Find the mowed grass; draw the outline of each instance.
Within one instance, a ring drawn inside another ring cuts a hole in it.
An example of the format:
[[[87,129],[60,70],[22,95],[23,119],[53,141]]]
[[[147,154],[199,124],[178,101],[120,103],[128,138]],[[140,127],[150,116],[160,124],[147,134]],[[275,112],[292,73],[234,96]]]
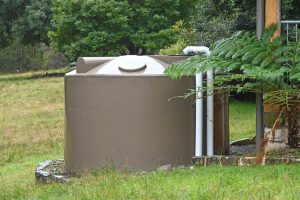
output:
[[[0,166],[7,163],[16,161],[28,156],[53,152],[60,153],[62,152],[63,129],[64,129],[63,113],[64,108],[63,105],[63,78],[45,78],[43,79],[38,79],[10,80],[0,79],[0,147],[1,153]]]
[[[64,124],[63,120],[64,112],[63,78],[28,79],[29,74],[24,74],[21,79],[18,75],[0,75],[0,199],[105,199],[226,199],[298,199],[300,195],[300,165],[286,165],[255,167],[196,167],[192,169],[177,169],[167,172],[154,171],[144,175],[138,175],[128,172],[120,172],[113,169],[105,169],[85,174],[80,177],[72,178],[70,184],[63,184],[55,183],[47,185],[36,184],[34,177],[34,171],[37,164],[44,160],[63,157],[63,138]],[[234,113],[239,114],[243,112],[237,109],[242,106],[235,101],[230,107],[233,112],[235,107],[238,111],[229,113],[233,118],[241,121],[245,120],[249,122],[249,117],[240,118],[234,117]],[[237,122],[231,126],[231,131],[236,127],[240,127],[242,122]],[[244,126],[241,131],[252,130],[251,126]],[[253,105],[249,105],[249,110],[253,109]],[[237,136],[243,132],[236,131]]]
[[[256,124],[256,112],[255,103],[249,102],[241,102],[233,100],[230,102],[229,109],[229,113],[230,133],[230,141],[235,140],[243,138],[251,138],[255,136]]]

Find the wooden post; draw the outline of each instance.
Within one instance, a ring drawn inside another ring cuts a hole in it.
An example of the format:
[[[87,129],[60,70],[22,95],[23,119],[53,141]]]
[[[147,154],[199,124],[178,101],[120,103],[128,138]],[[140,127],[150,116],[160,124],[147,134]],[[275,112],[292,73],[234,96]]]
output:
[[[257,37],[260,38],[262,34],[263,30],[263,28],[268,26],[274,23],[278,24],[278,29],[275,34],[274,37],[275,37],[280,35],[281,23],[281,0],[257,0],[257,13],[256,29]],[[264,120],[263,122],[264,116],[263,95],[264,94],[256,94],[256,148],[257,152],[260,152],[260,146],[262,139],[264,136]]]
[[[265,25],[266,27],[274,23],[278,24],[278,28],[276,32],[275,33],[274,37],[278,36],[280,35],[281,25],[281,0],[266,0],[265,11]]]

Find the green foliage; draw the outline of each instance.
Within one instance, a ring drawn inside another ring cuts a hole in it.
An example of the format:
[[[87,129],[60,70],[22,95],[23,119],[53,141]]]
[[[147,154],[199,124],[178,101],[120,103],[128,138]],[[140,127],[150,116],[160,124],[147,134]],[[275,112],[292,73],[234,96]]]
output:
[[[174,65],[167,70],[167,74],[168,74],[175,78],[185,75],[189,75],[199,71],[206,71],[210,69],[214,69],[216,73],[221,72],[226,72],[228,76],[215,79],[220,86],[229,80],[240,80],[244,81],[243,90],[253,90],[266,93],[269,91],[280,90],[285,89],[285,95],[287,91],[294,92],[299,91],[299,78],[298,74],[300,70],[299,65],[300,62],[299,57],[300,46],[299,42],[284,45],[281,36],[271,41],[270,40],[276,28],[275,26],[271,26],[265,33],[261,40],[256,39],[255,35],[248,32],[239,32],[227,39],[216,42],[212,51],[212,55],[208,57],[202,56],[196,56],[186,61]],[[231,89],[237,89],[237,86],[229,84]],[[258,88],[253,82],[259,82],[261,83]]]
[[[191,22],[192,26],[195,28],[198,35],[198,40],[200,45],[208,46],[218,40],[225,37],[229,37],[230,35],[238,30],[255,30],[255,18],[256,14],[255,12],[256,4],[256,0],[199,0],[196,5],[196,11],[194,16],[192,17]]]
[[[52,18],[52,10],[51,12],[52,4],[52,0],[32,0],[30,4],[26,6],[25,10],[23,15],[17,19],[13,28],[13,31],[17,38],[20,40],[22,44],[27,45],[34,45],[39,43],[43,43],[49,46],[49,41],[47,33],[51,28],[50,21]]]
[[[19,45],[15,43],[10,46],[5,48],[0,51],[0,61],[1,71],[15,71],[19,69],[19,61],[18,57],[19,53],[17,49],[19,48]]]
[[[45,45],[42,44],[28,45],[25,46],[15,41],[13,44],[7,47],[0,50],[0,72],[9,72],[26,71],[42,69],[56,68],[68,66],[69,62],[66,57],[61,54],[53,52],[53,50]]]
[[[237,31],[241,30],[254,31],[256,26],[256,0],[198,0],[196,3],[196,11],[191,19],[191,24],[195,29],[198,34],[198,40],[200,45],[208,46],[220,39],[228,37]],[[295,20],[300,18],[300,0],[286,0],[282,2],[282,19],[293,19]]]
[[[50,21],[52,17],[52,0],[0,0],[0,49],[8,46],[15,41],[18,40],[24,45],[34,45],[42,42],[48,45],[49,41],[47,33],[50,29]]]
[[[43,55],[47,50],[44,46],[49,44],[47,33],[51,29],[50,21],[52,17],[52,0],[0,0],[0,56],[1,54],[0,63],[0,72],[14,71],[35,70],[49,65],[43,59]]]
[[[164,55],[180,55],[182,54],[182,50],[189,45],[185,41],[181,39],[179,39],[176,43],[164,49],[161,49],[159,52],[159,54]]]
[[[72,61],[79,56],[110,56],[124,54],[150,54],[158,52],[159,50],[176,42],[176,32],[172,27],[179,18],[180,14],[180,1],[176,0],[154,1],[156,0],[134,1],[100,0],[92,0],[88,1],[82,0],[55,0],[53,3],[53,9],[54,15],[52,21],[54,28],[49,34],[53,47],[59,51],[65,53]]]
[[[176,23],[172,28],[175,34],[176,33],[177,33],[174,38],[175,40],[176,38],[176,43],[175,43],[168,47],[160,50],[159,54],[166,55],[178,55],[182,54],[182,50],[187,46],[193,44],[196,40],[196,33],[190,28],[181,20],[181,21],[176,22]]]
[[[43,61],[42,65],[44,69],[48,69],[59,68],[67,66],[69,67],[69,63],[70,63],[68,59],[63,55],[61,53],[55,52],[52,48],[48,48],[47,50],[43,52],[43,54],[42,61]]]
[[[224,72],[228,75],[216,78],[215,83],[217,87],[226,87],[224,84],[226,83],[228,89],[233,90],[237,90],[238,88],[242,91],[251,91],[262,92],[266,94],[266,98],[269,91],[279,90],[283,90],[285,95],[292,95],[300,90],[300,79],[299,75],[300,69],[300,58],[299,54],[300,50],[300,44],[299,42],[284,44],[283,38],[279,37],[271,39],[276,29],[275,25],[268,28],[263,35],[261,40],[257,39],[254,33],[246,32],[238,32],[229,38],[217,41],[213,46],[211,56],[195,56],[185,61],[180,62],[173,65],[165,72],[173,78],[178,78],[185,75],[191,75],[201,71],[204,72],[213,69],[216,73],[220,72]],[[227,81],[233,81],[231,80],[243,81],[237,85],[231,84]],[[259,85],[255,84],[259,81]],[[297,101],[300,100],[298,96]]]
[[[300,61],[298,60],[300,49],[300,44],[299,42],[284,44],[283,38],[279,37],[275,39],[271,40],[271,38],[276,29],[276,26],[271,26],[264,34],[261,40],[256,39],[255,35],[241,32],[226,40],[218,42],[214,48],[212,57],[216,57],[220,58],[224,61],[222,70],[223,70],[235,77],[234,70],[241,70],[241,76],[237,77],[244,80],[249,79],[256,82],[261,82],[260,88],[254,87],[250,84],[244,85],[244,89],[249,90],[257,90],[268,94],[269,91],[280,90],[284,90],[284,93],[292,95],[293,93],[299,91],[300,87],[296,73],[300,70],[298,66]],[[237,64],[231,69],[227,67],[233,63]]]
[[[217,91],[232,91],[241,92],[246,91],[260,93],[264,93],[264,103],[278,106],[285,114],[288,120],[289,138],[289,144],[292,148],[297,145],[298,141],[296,137],[298,134],[296,126],[297,124],[297,119],[292,119],[300,101],[300,42],[297,42],[285,44],[282,37],[272,38],[277,28],[277,25],[272,25],[266,30],[261,39],[257,39],[253,33],[240,31],[229,38],[217,41],[213,46],[212,51],[210,56],[196,56],[189,59],[173,65],[165,72],[173,78],[178,78],[185,75],[191,75],[200,72],[205,72],[209,70],[213,70],[217,73],[221,72],[227,74],[223,76],[215,76],[214,85]],[[195,89],[193,91],[185,95],[185,97],[195,93]],[[211,88],[205,88],[206,91]]]
[[[34,46],[23,46],[19,43],[16,42],[11,45],[1,50],[0,51],[0,72],[14,72],[22,70],[25,71],[30,69],[33,70],[40,68],[41,68],[42,64],[42,58],[43,54],[42,49],[38,45]]]
[[[128,20],[127,16],[130,11],[128,4],[124,2],[101,0],[100,1],[96,0],[85,1],[81,0],[68,0],[64,1],[60,0],[53,0],[53,10],[54,14],[52,22],[54,27],[54,31],[49,32],[49,38],[50,36],[52,46],[57,50],[66,54],[70,60],[74,60],[79,56],[91,56],[108,55],[110,56],[117,55],[125,51],[124,42],[128,33]]]
[[[150,0],[146,0],[142,2],[138,0],[134,0],[132,1],[128,1],[131,9],[131,15],[129,19],[130,32],[130,39],[129,43],[132,42],[135,49],[129,49],[133,54],[137,54],[139,49],[141,49],[143,53],[152,54],[158,51],[158,50],[175,42],[174,37],[176,37],[176,33],[171,28],[179,18],[180,2],[179,0],[166,0],[162,1]]]
[[[2,48],[6,47],[11,44],[14,39],[12,30],[16,20],[24,13],[26,7],[30,2],[30,0],[0,0],[0,48]]]
[[[286,0],[282,1],[282,19],[288,20],[295,19],[300,19],[300,1],[298,0]]]

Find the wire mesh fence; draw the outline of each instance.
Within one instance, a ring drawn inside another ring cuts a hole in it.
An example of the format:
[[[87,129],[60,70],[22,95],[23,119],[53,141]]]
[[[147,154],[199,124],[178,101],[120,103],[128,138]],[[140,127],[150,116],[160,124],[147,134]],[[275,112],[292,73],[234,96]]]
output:
[[[300,20],[284,20],[282,21],[281,22],[282,30],[282,34],[285,35],[286,35],[286,41],[287,43],[295,41],[300,41]]]

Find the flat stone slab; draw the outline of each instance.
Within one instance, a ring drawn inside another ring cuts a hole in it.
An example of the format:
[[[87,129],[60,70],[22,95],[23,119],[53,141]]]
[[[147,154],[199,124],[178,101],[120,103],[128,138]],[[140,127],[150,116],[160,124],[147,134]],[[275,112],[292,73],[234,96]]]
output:
[[[253,145],[254,144],[255,146],[255,137],[254,139],[252,138],[241,138],[243,139],[236,140],[231,142],[230,145],[237,146],[249,145]]]
[[[193,165],[198,166],[217,166],[215,165],[222,166],[249,166],[262,165],[283,164],[296,164],[296,163],[300,164],[300,157],[264,157],[262,162],[258,164],[257,163],[257,157],[253,157],[229,155],[229,156],[225,155],[223,156],[207,156],[193,157],[192,161]]]

